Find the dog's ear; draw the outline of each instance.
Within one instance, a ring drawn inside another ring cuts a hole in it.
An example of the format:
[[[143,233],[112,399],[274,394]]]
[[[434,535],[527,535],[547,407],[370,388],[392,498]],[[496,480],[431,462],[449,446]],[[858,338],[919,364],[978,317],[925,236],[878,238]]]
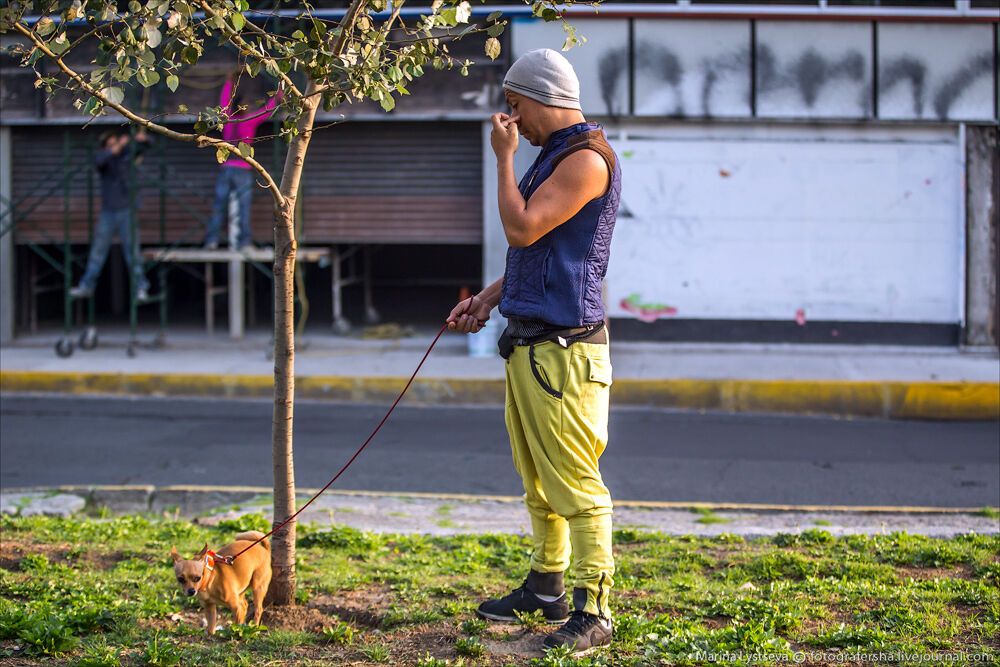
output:
[[[182,558],[175,546],[172,546],[170,554],[174,562],[179,562]]]
[[[208,550],[208,546],[206,542],[204,546],[197,554],[198,557],[204,557]]]

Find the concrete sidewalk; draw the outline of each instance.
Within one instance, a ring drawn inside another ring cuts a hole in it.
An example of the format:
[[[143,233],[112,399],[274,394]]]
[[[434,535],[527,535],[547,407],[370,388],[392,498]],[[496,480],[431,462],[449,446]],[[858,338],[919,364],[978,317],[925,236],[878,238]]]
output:
[[[787,412],[899,418],[956,419],[997,419],[1000,414],[1000,361],[995,350],[955,350],[950,348],[758,344],[612,343],[614,371],[613,401],[617,404],[741,412]],[[164,348],[141,348],[133,359],[125,355],[126,332],[102,330],[100,347],[92,351],[77,350],[71,358],[57,358],[52,347],[58,333],[28,337],[0,349],[0,390],[10,392],[49,392],[240,397],[270,395],[273,365],[267,357],[269,342],[266,334],[254,333],[239,341],[194,331],[171,332]],[[374,402],[392,401],[437,332],[423,328],[410,337],[393,340],[375,340],[327,335],[306,335],[296,354],[297,391],[304,398]],[[428,404],[497,403],[503,402],[503,359],[469,357],[466,337],[448,333],[441,338],[410,391],[407,402]]]
[[[725,533],[751,538],[821,528],[835,535],[875,534],[899,531],[944,538],[971,532],[982,534],[1000,534],[1000,519],[995,508],[872,507],[769,505],[729,503],[666,503],[615,501],[615,528],[661,531],[668,534],[713,536]],[[473,533],[505,533],[530,534],[530,521],[522,499],[516,497],[449,494],[401,494],[328,490],[300,515],[299,521],[324,525],[336,524],[376,532],[446,535]],[[43,489],[5,489],[0,495],[0,512],[5,514],[69,516],[83,511],[191,517],[201,524],[215,524],[249,514],[260,514],[270,519],[272,507],[271,490],[265,487],[143,486],[96,486]],[[299,489],[297,505],[301,506],[316,490]]]

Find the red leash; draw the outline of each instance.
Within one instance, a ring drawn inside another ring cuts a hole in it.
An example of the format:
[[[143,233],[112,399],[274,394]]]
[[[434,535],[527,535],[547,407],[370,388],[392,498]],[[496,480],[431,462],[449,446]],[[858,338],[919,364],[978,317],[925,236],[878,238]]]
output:
[[[428,348],[420,362],[406,384],[385,415],[369,436],[353,455],[323,488],[305,503],[302,507],[276,527],[231,557],[223,557],[216,554],[214,559],[231,565],[235,559],[248,550],[282,528],[294,519],[333,484],[357,458],[373,439],[385,423],[407,391],[434,347],[449,325],[445,323]],[[470,308],[473,300],[470,296]]]

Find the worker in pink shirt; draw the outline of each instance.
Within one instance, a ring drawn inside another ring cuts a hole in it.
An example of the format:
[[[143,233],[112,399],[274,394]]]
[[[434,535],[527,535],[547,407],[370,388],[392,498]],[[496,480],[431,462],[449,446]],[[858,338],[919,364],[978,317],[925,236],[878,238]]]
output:
[[[220,229],[227,212],[230,192],[236,192],[239,210],[239,232],[236,246],[241,250],[251,245],[250,212],[254,179],[252,167],[233,153],[221,166],[216,184],[213,211],[204,242],[207,249],[218,248]],[[230,74],[221,90],[220,103],[223,112],[231,119],[223,127],[223,139],[236,146],[239,142],[252,143],[259,126],[270,118],[282,95],[280,90],[260,109],[239,111],[244,101],[242,96],[236,89]]]

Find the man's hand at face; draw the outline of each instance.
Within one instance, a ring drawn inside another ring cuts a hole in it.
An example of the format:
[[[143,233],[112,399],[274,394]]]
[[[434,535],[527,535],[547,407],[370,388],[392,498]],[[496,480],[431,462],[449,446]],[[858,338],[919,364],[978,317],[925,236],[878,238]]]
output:
[[[491,121],[493,125],[493,129],[491,135],[491,145],[498,159],[504,158],[513,155],[517,149],[519,139],[518,134],[517,122],[520,118],[516,116],[510,116],[503,113],[496,113],[491,116]]]
[[[119,135],[110,140],[108,147],[112,154],[116,155],[120,154],[123,149],[127,143],[125,136]]]

